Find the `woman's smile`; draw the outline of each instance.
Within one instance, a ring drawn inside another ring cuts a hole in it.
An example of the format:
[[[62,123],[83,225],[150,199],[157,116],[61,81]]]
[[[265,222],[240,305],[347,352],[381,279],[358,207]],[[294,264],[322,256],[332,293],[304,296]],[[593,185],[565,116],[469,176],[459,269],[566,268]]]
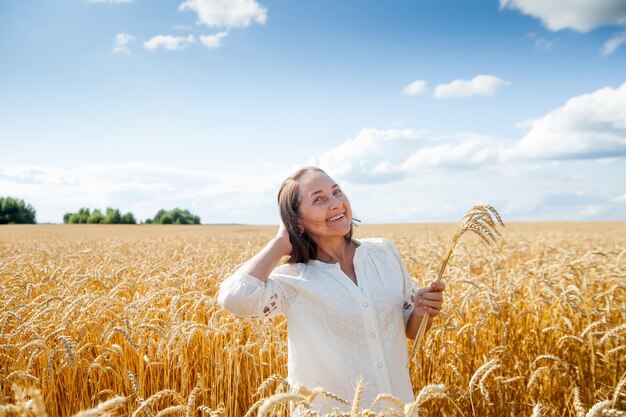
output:
[[[329,222],[336,222],[336,221],[344,219],[345,217],[343,213],[340,214],[332,217],[331,217],[326,220]]]

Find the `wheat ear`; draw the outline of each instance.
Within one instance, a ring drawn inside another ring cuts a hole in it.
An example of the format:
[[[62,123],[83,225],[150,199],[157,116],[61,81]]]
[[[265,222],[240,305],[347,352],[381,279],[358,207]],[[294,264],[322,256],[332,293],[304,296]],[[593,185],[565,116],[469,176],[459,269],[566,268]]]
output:
[[[353,400],[351,407],[351,415],[352,417],[356,417],[360,414],[361,408],[361,400],[363,388],[363,381],[364,380],[360,379],[356,388]]]
[[[488,244],[494,243],[500,234],[496,229],[496,221],[503,227],[505,226],[499,214],[494,207],[487,205],[479,205],[471,208],[459,221],[456,226],[453,233],[448,242],[446,248],[435,282],[440,282],[449,260],[456,245],[463,234],[468,231],[478,235],[484,241]],[[408,357],[407,368],[420,345],[426,330],[429,314],[425,314],[422,319],[421,323],[413,343],[411,351]]]
[[[299,394],[287,393],[278,393],[280,394],[275,394],[269,398],[265,399],[263,403],[259,409],[257,416],[262,417],[266,416],[269,411],[278,404],[290,401],[296,402],[300,402],[305,400],[305,398]]]

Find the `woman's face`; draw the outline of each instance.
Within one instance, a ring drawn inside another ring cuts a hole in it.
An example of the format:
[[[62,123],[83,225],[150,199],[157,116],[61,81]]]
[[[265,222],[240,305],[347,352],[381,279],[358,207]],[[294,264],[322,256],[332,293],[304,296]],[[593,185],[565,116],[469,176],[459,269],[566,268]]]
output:
[[[351,207],[347,197],[343,193],[340,187],[326,173],[315,171],[304,173],[299,181],[300,196],[301,200],[299,211],[298,225],[301,232],[305,231],[313,238],[343,237],[350,231],[352,219]]]

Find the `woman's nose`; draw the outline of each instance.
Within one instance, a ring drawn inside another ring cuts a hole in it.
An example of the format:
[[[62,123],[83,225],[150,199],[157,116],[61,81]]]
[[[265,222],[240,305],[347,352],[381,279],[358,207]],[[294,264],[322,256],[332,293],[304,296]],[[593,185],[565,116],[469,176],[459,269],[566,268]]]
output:
[[[330,201],[330,204],[331,208],[340,208],[343,204],[343,202],[337,197],[333,195]]]

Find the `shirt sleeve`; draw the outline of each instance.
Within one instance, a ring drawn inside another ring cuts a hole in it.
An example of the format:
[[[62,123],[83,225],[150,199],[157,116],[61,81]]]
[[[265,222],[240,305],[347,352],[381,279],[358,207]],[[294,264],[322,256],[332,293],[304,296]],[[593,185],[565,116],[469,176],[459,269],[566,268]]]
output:
[[[404,324],[406,326],[411,315],[414,309],[415,295],[418,288],[413,282],[412,278],[408,272],[396,248],[392,242],[388,240],[388,246],[396,261],[399,265],[402,272],[403,294],[403,308],[402,308]]]
[[[266,282],[248,274],[237,271],[234,274],[226,279],[221,283],[217,298],[219,304],[231,313],[244,317],[270,317],[284,314],[288,306],[287,297],[287,292],[279,282],[270,276]]]

